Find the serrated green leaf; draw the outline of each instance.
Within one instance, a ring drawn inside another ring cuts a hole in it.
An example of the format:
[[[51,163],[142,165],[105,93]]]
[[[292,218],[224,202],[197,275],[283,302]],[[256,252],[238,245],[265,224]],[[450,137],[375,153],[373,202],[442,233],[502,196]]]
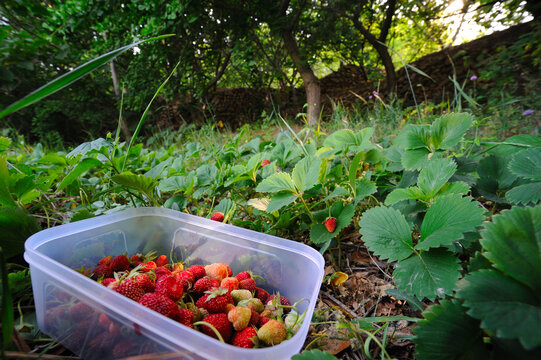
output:
[[[430,127],[426,125],[417,125],[408,124],[404,128],[398,135],[394,140],[394,144],[400,149],[410,150],[424,148],[428,151],[430,142]]]
[[[57,187],[57,192],[62,190],[69,185],[85,172],[90,169],[99,166],[103,164],[100,161],[94,158],[85,158],[78,163],[68,174]]]
[[[483,334],[479,327],[479,322],[466,314],[466,309],[456,300],[442,300],[439,305],[431,305],[423,314],[425,319],[418,322],[418,326],[414,330],[416,337],[414,341],[416,345],[416,359],[422,360],[475,359],[485,359],[489,358],[489,354],[483,342]]]
[[[325,201],[338,197],[342,197],[349,196],[349,192],[344,188],[340,186],[336,186],[332,193],[325,197],[324,200]]]
[[[470,197],[463,197],[458,194],[453,194],[439,197],[428,210],[424,218],[421,228],[421,237],[419,242],[414,248],[418,250],[426,250],[431,248],[449,245],[454,241],[461,239],[464,233],[474,231],[477,226],[481,225],[484,218],[484,209],[480,207],[478,203],[473,201]]]
[[[88,142],[83,143],[76,147],[76,148],[66,155],[67,158],[73,158],[79,155],[85,155],[93,150],[99,151],[103,148],[111,149],[113,147],[113,143],[110,141],[102,138],[98,138],[98,139]]]
[[[457,296],[464,299],[464,305],[470,309],[467,314],[481,321],[481,327],[495,333],[497,337],[512,339],[519,339],[525,348],[532,349],[541,345],[541,336],[538,335],[541,328],[541,308],[538,303],[540,299],[531,289],[515,280],[502,274],[495,270],[482,270],[469,274],[459,282]]]
[[[518,153],[514,156],[509,164],[509,170],[514,174],[520,177],[536,181],[541,180],[541,148],[530,148],[532,149],[527,149]]]
[[[333,355],[328,352],[327,351],[323,352],[320,350],[316,349],[308,351],[307,349],[300,354],[295,355],[290,359],[295,360],[337,360],[337,358]]]
[[[402,155],[402,159],[401,163],[405,170],[419,170],[423,168],[428,160],[429,154],[431,154],[430,151],[424,148],[412,150],[406,150]]]
[[[298,196],[289,192],[281,192],[272,196],[266,210],[265,211],[269,213],[274,213],[272,212],[277,211],[288,205],[292,203],[296,200]]]
[[[0,136],[0,152],[3,152],[10,148],[11,142],[12,142],[10,138],[5,138],[7,137]]]
[[[251,206],[261,211],[267,211],[267,208],[270,201],[270,199],[266,198],[255,198],[248,200],[247,205]]]
[[[288,191],[296,194],[296,189],[292,179],[290,175],[284,172],[280,172],[274,174],[263,180],[261,182],[255,189],[258,192],[273,192]]]
[[[334,237],[333,233],[329,232],[324,225],[325,224],[318,223],[313,226],[310,230],[310,239],[313,244],[317,245],[321,245],[332,239]]]
[[[450,159],[441,158],[443,159],[433,159],[427,162],[426,166],[420,171],[417,184],[422,191],[430,197],[433,197],[449,180],[455,172],[457,168],[455,162]]]
[[[406,189],[402,189],[398,188],[392,191],[387,197],[385,201],[386,205],[390,206],[404,200],[408,200],[410,199],[414,200],[423,198],[424,194],[418,187],[411,187]]]
[[[156,186],[156,183],[154,179],[146,177],[143,175],[138,174],[134,174],[130,172],[126,172],[119,174],[115,175],[111,178],[114,182],[119,184],[142,192],[148,194],[152,194]]]
[[[490,179],[497,182],[500,189],[506,189],[510,187],[517,178],[517,176],[511,173],[507,165],[508,165],[509,160],[503,157],[491,155],[483,159],[479,162],[478,169],[478,173],[481,179],[482,178]]]
[[[324,141],[324,146],[334,148],[332,149],[340,150],[344,149],[350,146],[357,145],[357,139],[354,132],[348,129],[343,129],[334,132],[328,136]]]
[[[541,201],[541,182],[535,182],[533,183],[525,184],[517,186],[506,192],[505,196],[508,201],[513,204],[525,204],[523,205],[532,204],[536,204]]]
[[[295,166],[292,172],[292,179],[294,184],[298,191],[298,193],[302,193],[312,188],[317,184],[321,162],[320,158],[313,156],[309,157],[306,157],[299,161]]]
[[[396,261],[404,259],[410,256],[413,251],[413,246],[410,228],[404,217],[398,210],[381,206],[369,210],[364,213],[359,221],[360,231],[363,240],[368,248],[378,256],[383,259],[389,259],[389,261]]]
[[[470,188],[466,183],[459,181],[458,182],[454,182],[450,183],[447,184],[442,187],[438,194],[438,196],[442,196],[446,195],[455,194],[465,195],[470,189]]]
[[[443,149],[450,149],[458,143],[471,126],[473,122],[473,115],[466,113],[450,113],[452,114],[447,114],[440,117],[432,124],[431,133],[432,141],[436,148]]]
[[[437,297],[443,297],[453,292],[454,285],[460,276],[460,267],[458,259],[451,253],[443,249],[431,249],[433,250],[423,252],[419,255],[414,255],[397,263],[393,272],[394,278],[398,288],[406,291],[408,294],[417,296],[420,299],[427,298],[432,301]]]
[[[377,192],[377,187],[375,183],[365,178],[363,178],[356,181],[356,190],[355,192],[356,196],[354,200],[355,205],[356,204],[368,196],[373,194]]]
[[[336,202],[331,208],[331,216],[337,219],[337,221],[335,230],[331,233],[328,231],[324,225],[320,223],[315,225],[311,228],[310,235],[311,241],[315,244],[320,245],[325,243],[339,234],[341,230],[350,224],[353,217],[355,208],[353,204],[349,204],[345,205],[341,202]]]
[[[510,210],[504,211],[501,215],[495,216],[492,223],[488,223],[482,233],[481,244],[486,251],[483,255],[494,263],[494,267],[502,271],[507,275],[528,286],[541,298],[541,205],[534,208],[522,208],[516,207]]]
[[[525,149],[533,147],[541,147],[541,137],[539,136],[527,134],[522,134],[518,135],[515,135],[506,139],[503,141],[490,152],[496,154],[503,157],[511,156]]]

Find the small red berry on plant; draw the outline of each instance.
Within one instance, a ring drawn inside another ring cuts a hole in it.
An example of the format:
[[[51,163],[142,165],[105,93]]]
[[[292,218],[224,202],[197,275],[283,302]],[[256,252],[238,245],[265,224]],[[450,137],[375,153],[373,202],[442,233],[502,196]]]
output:
[[[212,214],[211,219],[212,220],[220,222],[224,222],[223,221],[225,217],[223,213],[221,212],[216,212]]]
[[[334,217],[330,217],[325,220],[324,225],[329,232],[331,233],[335,231],[336,227],[337,221]]]

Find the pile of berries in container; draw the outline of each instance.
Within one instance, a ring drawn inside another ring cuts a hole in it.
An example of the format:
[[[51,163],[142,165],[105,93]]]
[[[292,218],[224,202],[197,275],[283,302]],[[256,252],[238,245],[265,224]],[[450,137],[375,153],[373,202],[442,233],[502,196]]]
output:
[[[235,275],[228,264],[214,263],[206,266],[195,265],[185,268],[181,262],[173,263],[164,255],[157,256],[151,253],[146,255],[136,254],[131,256],[127,255],[109,256],[102,258],[89,275],[103,285],[157,312],[186,326],[226,343],[243,348],[267,347],[279,344],[294,335],[301,326],[305,313],[299,316],[296,307],[302,300],[292,305],[287,298],[277,292],[272,294],[257,286],[255,280],[257,276],[246,270]]]

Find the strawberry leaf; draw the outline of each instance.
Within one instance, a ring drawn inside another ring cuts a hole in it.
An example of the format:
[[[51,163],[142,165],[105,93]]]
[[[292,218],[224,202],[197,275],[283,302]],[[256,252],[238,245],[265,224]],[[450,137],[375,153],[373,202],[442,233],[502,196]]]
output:
[[[531,148],[520,152],[514,156],[509,164],[509,169],[514,175],[531,180],[541,181],[541,148]]]
[[[458,143],[471,126],[473,122],[473,115],[466,113],[450,113],[440,117],[432,124],[431,133],[432,142],[436,148],[443,149],[450,149]]]
[[[486,229],[482,233],[481,243],[486,252],[484,256],[494,263],[494,267],[529,287],[541,298],[541,205],[534,208],[520,208],[516,207],[511,210],[505,211],[500,215],[494,217],[493,222],[486,225]]]
[[[319,172],[321,164],[321,161],[318,157],[312,156],[306,157],[299,161],[295,166],[292,172],[292,178],[295,185],[299,193],[303,193],[305,191],[310,189],[316,185],[318,181]]]
[[[414,200],[419,199],[424,197],[422,190],[417,187],[409,187],[411,188],[404,189],[398,188],[394,190],[389,194],[385,200],[385,204],[390,206],[404,200]]]
[[[496,270],[482,270],[469,274],[459,282],[457,296],[464,299],[464,305],[469,308],[468,314],[477,319],[481,319],[481,327],[495,333],[498,337],[510,339],[518,339],[526,349],[532,349],[541,345],[541,338],[538,333],[541,328],[541,309],[539,305],[540,297],[533,292],[530,288]]]
[[[335,217],[337,221],[335,230],[331,233],[326,228],[322,223],[315,224],[311,229],[310,234],[310,238],[313,243],[317,245],[321,245],[326,243],[339,234],[342,229],[350,224],[353,217],[355,208],[353,204],[349,204],[345,205],[341,202],[338,202],[332,205],[331,212],[331,217]]]
[[[270,201],[267,206],[266,212],[271,213],[280,209],[292,203],[297,199],[297,195],[291,193],[286,191],[287,192],[281,192],[276,194],[271,197]]]
[[[477,202],[473,202],[470,197],[463,197],[458,194],[453,194],[439,197],[435,202],[428,210],[423,221],[421,228],[421,236],[420,241],[414,248],[418,250],[424,250],[445,245],[450,245],[453,241],[460,240],[465,232],[469,232],[474,231],[477,226],[482,225],[484,209],[480,207]]]
[[[416,345],[416,359],[423,360],[470,359],[487,359],[489,354],[483,342],[483,334],[479,326],[479,321],[472,318],[466,314],[466,309],[456,300],[442,300],[440,304],[431,306],[423,313],[424,319],[418,322],[418,326],[414,330],[416,337],[414,341]]]
[[[389,261],[396,261],[404,259],[410,256],[413,252],[413,245],[410,228],[404,216],[398,210],[381,206],[369,210],[364,213],[359,222],[362,238],[368,248],[378,256],[383,259],[389,259]]]
[[[431,154],[429,150],[425,148],[419,148],[421,149],[407,150],[403,153],[401,161],[403,167],[407,170],[418,170],[424,167],[429,158],[429,154]]]
[[[444,186],[455,172],[458,166],[450,159],[436,159],[430,160],[420,172],[417,183],[419,188],[430,197],[434,197],[437,192]]]
[[[375,183],[365,178],[362,178],[356,181],[355,195],[357,196],[355,197],[354,202],[356,204],[368,196],[373,194],[377,192],[377,187]]]
[[[273,192],[288,191],[294,193],[296,192],[295,184],[294,184],[292,179],[290,175],[284,172],[280,172],[272,175],[265,179],[254,189],[258,192]]]
[[[460,275],[460,266],[456,257],[451,253],[443,249],[433,249],[433,250],[414,255],[397,263],[393,274],[398,288],[406,291],[408,294],[417,296],[421,299],[425,297],[432,301],[437,297],[443,297],[448,294],[452,293],[454,286]]]
[[[308,350],[303,351],[301,354],[294,355],[291,359],[292,360],[338,360],[335,356],[330,353],[326,351],[323,351],[316,349],[308,351]]]
[[[517,186],[506,192],[505,197],[510,203],[515,204],[537,204],[541,199],[541,182],[536,182],[532,183]]]

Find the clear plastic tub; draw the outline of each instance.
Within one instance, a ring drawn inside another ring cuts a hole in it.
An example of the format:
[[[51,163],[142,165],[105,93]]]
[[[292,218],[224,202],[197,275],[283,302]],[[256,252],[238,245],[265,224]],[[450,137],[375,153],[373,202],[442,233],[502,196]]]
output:
[[[85,359],[115,359],[132,355],[155,354],[161,359],[288,359],[299,351],[305,342],[324,272],[324,260],[317,251],[303,244],[163,208],[137,208],[47,229],[32,236],[25,243],[25,258],[30,267],[39,328]],[[144,253],[152,250],[166,254],[172,253],[187,264],[229,263],[235,273],[248,269],[265,278],[265,282],[258,281],[258,285],[270,292],[278,290],[293,302],[306,298],[299,306],[300,312],[307,310],[306,318],[297,334],[290,339],[276,346],[259,349],[244,349],[225,344],[160,315],[88,278],[73,269],[93,268],[101,257],[109,255]]]

